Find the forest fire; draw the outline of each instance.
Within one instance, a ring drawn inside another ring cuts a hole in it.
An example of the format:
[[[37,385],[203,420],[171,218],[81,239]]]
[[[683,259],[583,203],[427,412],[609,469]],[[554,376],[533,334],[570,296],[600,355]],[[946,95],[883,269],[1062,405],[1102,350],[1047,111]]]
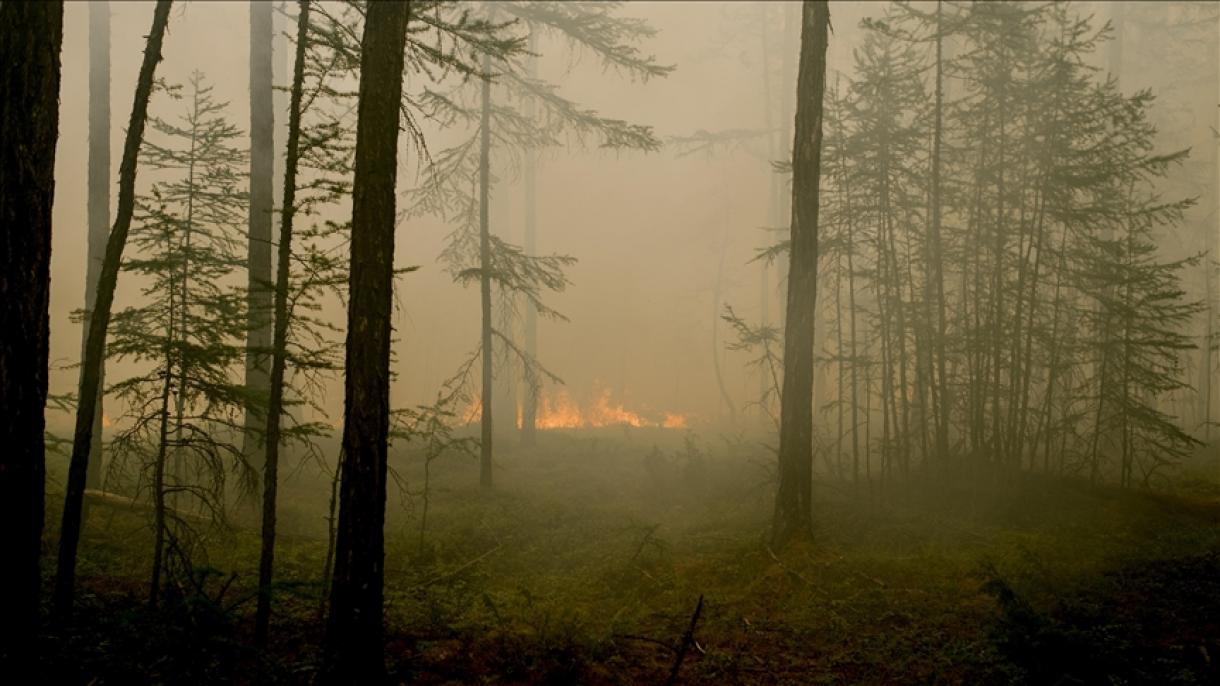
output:
[[[669,412],[661,413],[659,417],[648,416],[628,409],[621,403],[612,402],[610,390],[606,389],[597,394],[595,401],[584,411],[573,401],[567,390],[560,390],[554,393],[546,393],[539,399],[537,428],[544,429],[602,427],[624,425],[635,427],[684,428],[687,424],[687,415]],[[520,427],[521,420],[519,415],[517,423]]]
[[[575,401],[567,390],[561,389],[553,392],[544,392],[539,399],[535,426],[541,430],[612,427],[617,426],[628,426],[642,428],[682,429],[687,427],[689,418],[686,414],[666,411],[657,413],[634,411],[625,407],[622,403],[613,401],[609,388],[598,392],[592,402],[583,407]],[[461,416],[467,424],[477,422],[479,415],[480,400],[476,396]],[[522,424],[522,411],[518,408],[515,424],[520,428]]]

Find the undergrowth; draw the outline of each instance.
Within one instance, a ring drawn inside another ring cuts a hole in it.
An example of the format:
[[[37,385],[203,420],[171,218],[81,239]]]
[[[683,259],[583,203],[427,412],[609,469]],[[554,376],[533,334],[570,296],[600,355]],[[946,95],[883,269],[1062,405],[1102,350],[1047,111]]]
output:
[[[1127,492],[1032,476],[1009,488],[959,484],[818,482],[815,494],[815,540],[776,552],[765,545],[772,490],[767,449],[746,442],[637,431],[545,435],[539,449],[518,448],[501,455],[496,493],[479,492],[476,465],[462,456],[432,463],[428,525],[421,533],[417,494],[391,492],[386,530],[387,670],[398,683],[663,684],[698,597],[706,601],[680,675],[685,683],[750,684],[888,683],[1216,683],[1220,648],[1220,508],[1214,487],[1199,482],[1176,494]],[[233,528],[209,530],[193,582],[182,582],[156,611],[145,606],[149,541],[146,512],[140,506],[93,505],[81,551],[81,598],[72,628],[44,631],[43,682],[72,684],[195,683],[310,683],[323,633],[321,568],[325,553],[327,473],[305,466],[284,482],[272,643],[264,652],[250,647],[258,548],[256,523],[236,507]],[[419,488],[421,461],[407,451],[392,466],[411,488]]]

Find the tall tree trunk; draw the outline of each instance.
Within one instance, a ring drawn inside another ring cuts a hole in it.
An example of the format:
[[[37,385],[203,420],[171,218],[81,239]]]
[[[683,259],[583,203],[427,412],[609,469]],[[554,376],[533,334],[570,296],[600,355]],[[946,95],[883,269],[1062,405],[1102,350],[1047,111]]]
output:
[[[941,237],[942,223],[942,201],[941,184],[944,77],[943,72],[943,30],[942,3],[938,0],[936,14],[935,88],[931,182],[931,217],[928,234],[929,252],[929,272],[928,279],[929,291],[925,296],[926,301],[935,303],[934,331],[933,336],[936,360],[936,382],[932,385],[934,409],[936,420],[936,445],[937,459],[943,462],[948,456],[948,432],[950,409],[946,371],[946,309],[944,283],[943,258],[944,250]]]
[[[1220,300],[1216,291],[1216,261],[1220,251],[1220,233],[1216,232],[1217,227],[1213,224],[1211,238],[1203,243],[1209,254],[1208,258],[1201,261],[1205,274],[1205,308],[1204,315],[1207,319],[1204,328],[1204,340],[1201,349],[1201,377],[1199,387],[1204,442],[1208,451],[1214,450],[1211,445],[1212,433],[1213,397],[1215,385],[1214,372],[1215,367],[1214,356],[1216,310]],[[1211,184],[1213,200],[1213,221],[1220,218],[1220,141],[1216,140],[1217,133],[1213,133],[1210,142]],[[1210,57],[1213,66],[1220,70],[1220,39],[1211,45]],[[1215,118],[1220,112],[1219,107],[1212,112],[1213,132],[1220,132],[1220,122]],[[1220,92],[1213,90],[1213,103],[1219,100]],[[1220,84],[1220,78],[1212,82],[1213,89]]]
[[[782,394],[779,457],[779,478],[772,531],[772,543],[780,545],[793,538],[812,536],[812,401],[814,310],[817,280],[819,191],[823,101],[829,21],[829,4],[821,0],[804,0],[802,33],[797,88],[797,105],[793,151],[793,191],[789,277],[785,323],[784,373]]]
[[[178,305],[180,312],[178,316],[179,330],[184,343],[190,326],[189,319],[191,260],[191,242],[193,233],[194,205],[197,192],[196,173],[198,138],[198,125],[193,123],[188,156],[186,212],[181,238],[180,253],[184,256],[180,268],[180,294]],[[185,353],[180,353],[177,373],[178,389],[175,395],[175,429],[173,462],[169,470],[170,477],[179,480],[185,480],[185,468],[183,450],[184,413],[187,400],[187,381],[188,367]],[[198,122],[200,103],[200,84],[192,78],[194,83],[192,121]],[[158,509],[163,509],[163,486],[157,485]],[[179,495],[176,489],[172,498],[174,507],[181,505]],[[163,483],[165,468],[158,467],[162,472],[159,483]],[[170,310],[170,321],[174,321],[173,306]],[[167,370],[171,368],[173,362],[167,358]],[[157,524],[159,532],[162,524]]]
[[[163,574],[166,531],[166,514],[165,485],[170,407],[169,405],[174,376],[176,309],[174,292],[171,286],[169,297],[169,313],[166,340],[164,348],[165,373],[160,394],[158,414],[158,437],[156,458],[153,467],[152,492],[153,498],[154,532],[153,558],[148,600],[150,607],[156,608],[159,602],[162,574]]]
[[[781,142],[789,140],[792,135],[793,111],[793,103],[796,89],[788,86],[793,83],[801,14],[801,5],[795,2],[783,3],[783,27],[782,54],[779,82],[781,84],[780,111],[779,121],[784,128],[778,132]],[[780,203],[778,217],[782,217],[791,214],[791,197],[782,184],[777,183],[772,188]],[[788,275],[786,262],[780,260],[776,262],[777,284],[786,291]],[[791,152],[785,149],[773,159],[788,158]],[[780,307],[778,325],[782,327],[784,312]]]
[[[481,354],[482,360],[481,396],[480,483],[483,488],[490,489],[493,484],[493,429],[492,406],[494,353],[492,335],[491,303],[489,206],[490,176],[489,172],[491,85],[490,79],[485,77],[482,84],[481,107],[481,129],[479,182],[480,264],[481,334]],[[491,67],[489,57],[485,55],[483,61],[483,72],[489,74]]]
[[[771,167],[772,163],[779,158],[778,147],[776,141],[777,135],[773,128],[771,81],[769,46],[771,38],[767,32],[768,8],[767,3],[757,3],[760,24],[759,35],[761,46],[761,82],[763,91],[764,128],[767,138],[767,156],[765,167],[769,177],[768,229],[775,229],[779,222],[779,177]],[[767,327],[770,319],[770,307],[771,289],[769,261],[759,259],[759,327]],[[767,398],[768,381],[766,372],[760,367],[759,372],[759,400]]]
[[[845,364],[846,360],[844,348],[842,305],[843,273],[843,260],[841,251],[836,255],[835,302],[836,355],[837,385],[836,401],[837,417],[837,433],[836,448],[837,458],[836,477],[841,480],[844,478],[843,452],[845,411],[844,406],[844,400],[847,395],[845,384]]]
[[[497,343],[493,340],[493,348],[496,352],[495,363],[502,370],[497,383],[493,378],[493,416],[501,420],[494,427],[498,437],[506,446],[518,429],[517,424],[519,408],[517,393],[517,365],[521,362],[511,348],[516,345],[514,326],[515,313],[521,309],[526,298],[506,291],[501,297],[508,306],[493,311],[493,331],[504,338]],[[489,226],[494,221],[499,236],[510,239],[511,215],[511,196],[506,186],[500,188],[498,194],[492,189],[489,200]]]
[[[857,330],[857,307],[855,293],[854,247],[855,243],[854,226],[855,215],[853,211],[851,189],[845,160],[839,165],[840,185],[843,189],[844,205],[844,227],[846,231],[844,246],[848,287],[849,351],[850,377],[850,424],[852,448],[852,480],[853,486],[859,487],[859,400]],[[846,140],[841,117],[836,117],[834,124],[840,141]],[[842,327],[841,319],[837,326]]]
[[[528,148],[524,153],[523,177],[525,198],[524,225],[524,250],[527,255],[537,255],[536,200],[536,151]],[[522,414],[522,445],[531,446],[536,444],[537,409],[540,392],[540,380],[528,364],[526,370]],[[524,341],[526,354],[532,359],[537,359],[537,312],[532,302],[525,302]],[[526,119],[532,122],[536,116],[536,103],[530,96],[524,103]],[[534,79],[537,75],[537,57],[531,56],[527,64],[528,76]],[[530,53],[537,53],[537,41],[535,33],[531,32],[529,40]]]
[[[153,84],[156,65],[161,60],[161,49],[172,0],[158,0],[139,75],[121,163],[117,214],[108,238],[93,314],[89,322],[89,332],[82,367],[73,445],[64,504],[54,595],[54,614],[58,620],[67,620],[70,614],[74,591],[76,554],[81,532],[81,512],[98,395],[101,385],[101,369],[106,337],[120,265],[134,209],[137,160],[143,137],[149,100]]]
[[[0,402],[7,415],[0,425],[3,448],[0,455],[0,544],[6,558],[0,566],[0,585],[7,599],[0,615],[0,670],[17,675],[22,667],[32,665],[38,619],[40,578],[39,561],[44,515],[45,464],[44,419],[48,382],[50,260],[63,14],[63,2],[26,3],[5,1],[0,7],[0,153],[0,328]]]
[[[353,189],[348,321],[345,369],[345,415],[342,441],[343,469],[335,566],[320,680],[326,684],[379,683],[384,677],[383,628],[382,624],[384,536],[389,415],[389,377],[395,217],[395,190],[405,42],[409,11],[409,2],[377,2],[368,4],[363,35]]]
[[[261,646],[266,644],[269,622],[275,546],[279,450],[281,439],[281,420],[286,360],[286,342],[288,326],[288,299],[291,249],[295,211],[295,188],[298,160],[302,93],[310,11],[309,0],[300,0],[296,48],[291,94],[284,176],[283,206],[277,256],[277,267],[274,297],[274,325],[269,393],[265,431],[265,453],[263,477],[262,533],[259,573],[259,594],[256,612],[256,643]]]
[[[110,209],[110,16],[109,3],[101,0],[89,5],[89,130],[87,200],[87,248],[85,304],[82,330],[81,355],[83,359],[87,343],[90,317],[96,300],[98,280],[106,247]],[[86,474],[87,488],[100,488],[103,480],[102,441],[103,391],[104,383],[99,382],[89,463]],[[98,374],[100,379],[104,379],[104,360]]]
[[[263,398],[268,391],[269,358],[267,352],[272,342],[271,315],[272,293],[272,221],[274,186],[274,157],[273,59],[272,48],[274,36],[272,4],[269,0],[255,0],[250,3],[249,72],[250,106],[250,176],[247,267],[248,276],[247,299],[247,328],[245,382],[247,394],[243,442],[243,451],[248,460],[260,456],[266,419]]]

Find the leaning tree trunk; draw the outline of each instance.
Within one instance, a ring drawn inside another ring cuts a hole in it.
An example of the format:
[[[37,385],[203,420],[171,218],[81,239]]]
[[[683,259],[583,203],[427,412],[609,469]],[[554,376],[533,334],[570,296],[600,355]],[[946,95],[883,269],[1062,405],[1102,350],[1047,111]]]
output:
[[[6,598],[0,617],[0,669],[17,675],[19,668],[31,664],[38,619],[40,578],[39,561],[44,515],[45,464],[44,419],[48,382],[50,259],[63,14],[63,2],[28,3],[6,2],[0,6],[0,153],[0,328],[0,402],[7,416],[0,424],[0,518],[0,548],[6,555],[0,567],[0,586]]]
[[[266,424],[263,399],[268,391],[268,354],[272,337],[270,315],[272,295],[271,248],[273,200],[274,132],[272,47],[274,35],[272,5],[269,0],[256,0],[250,3],[250,168],[247,269],[248,275],[247,300],[247,334],[245,364],[246,398],[243,443],[243,452],[247,459],[257,459],[261,452],[262,432]]]
[[[493,371],[493,350],[491,312],[490,249],[489,209],[490,104],[490,79],[485,76],[482,86],[480,169],[479,173],[480,267],[482,387],[481,400],[480,483],[483,488],[490,489],[493,484],[492,464],[493,434],[492,411]],[[485,54],[483,62],[483,72],[490,73],[490,60]]]
[[[288,298],[291,249],[295,211],[295,194],[303,80],[310,11],[309,0],[300,0],[296,49],[289,115],[280,235],[277,250],[277,268],[274,298],[274,325],[269,395],[266,418],[265,451],[263,480],[262,542],[259,573],[259,594],[256,612],[256,644],[262,646],[266,644],[269,623],[276,529],[279,448],[280,444],[288,321]]]
[[[363,38],[353,187],[348,322],[346,349],[345,412],[342,443],[343,471],[335,565],[320,681],[331,684],[378,683],[384,678],[382,614],[384,538],[389,410],[389,377],[398,131],[409,2],[375,2],[368,5]]]
[[[134,209],[134,195],[138,153],[141,146],[156,65],[161,60],[161,49],[172,0],[158,0],[139,75],[120,170],[119,198],[116,218],[109,236],[99,281],[94,311],[90,320],[88,338],[82,365],[73,447],[69,469],[62,522],[54,595],[54,613],[59,620],[68,619],[73,599],[77,549],[81,532],[81,512],[87,467],[92,443],[97,397],[100,389],[102,358],[119,269]]]
[[[799,61],[793,154],[793,193],[789,274],[785,328],[784,373],[782,394],[779,457],[779,479],[772,532],[772,543],[780,546],[792,538],[812,536],[812,407],[814,308],[816,298],[820,157],[822,138],[822,115],[829,19],[829,5],[823,0],[804,0],[800,60]]]
[[[87,244],[86,287],[81,346],[83,359],[87,343],[90,317],[96,300],[98,280],[106,247],[110,209],[110,12],[108,2],[100,1],[89,4],[89,117],[87,205]],[[102,481],[102,445],[103,385],[100,381],[94,416],[93,436],[86,478],[87,488],[100,488]],[[104,379],[104,360],[99,372],[99,379]]]

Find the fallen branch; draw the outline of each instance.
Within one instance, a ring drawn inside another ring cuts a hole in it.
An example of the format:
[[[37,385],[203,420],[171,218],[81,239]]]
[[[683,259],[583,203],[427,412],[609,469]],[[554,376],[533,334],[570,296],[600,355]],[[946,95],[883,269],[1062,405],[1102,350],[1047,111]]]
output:
[[[677,650],[677,654],[668,679],[665,686],[671,686],[676,683],[680,669],[687,653],[692,644],[697,645],[695,641],[694,634],[696,626],[701,614],[704,602],[704,596],[701,594],[687,629]]]
[[[81,495],[94,503],[136,510],[147,510],[155,507],[152,502],[121,494],[94,489],[85,489]],[[167,514],[173,515],[185,520],[191,520],[201,522],[212,521],[207,517],[194,513],[185,511],[167,504],[165,510]]]

